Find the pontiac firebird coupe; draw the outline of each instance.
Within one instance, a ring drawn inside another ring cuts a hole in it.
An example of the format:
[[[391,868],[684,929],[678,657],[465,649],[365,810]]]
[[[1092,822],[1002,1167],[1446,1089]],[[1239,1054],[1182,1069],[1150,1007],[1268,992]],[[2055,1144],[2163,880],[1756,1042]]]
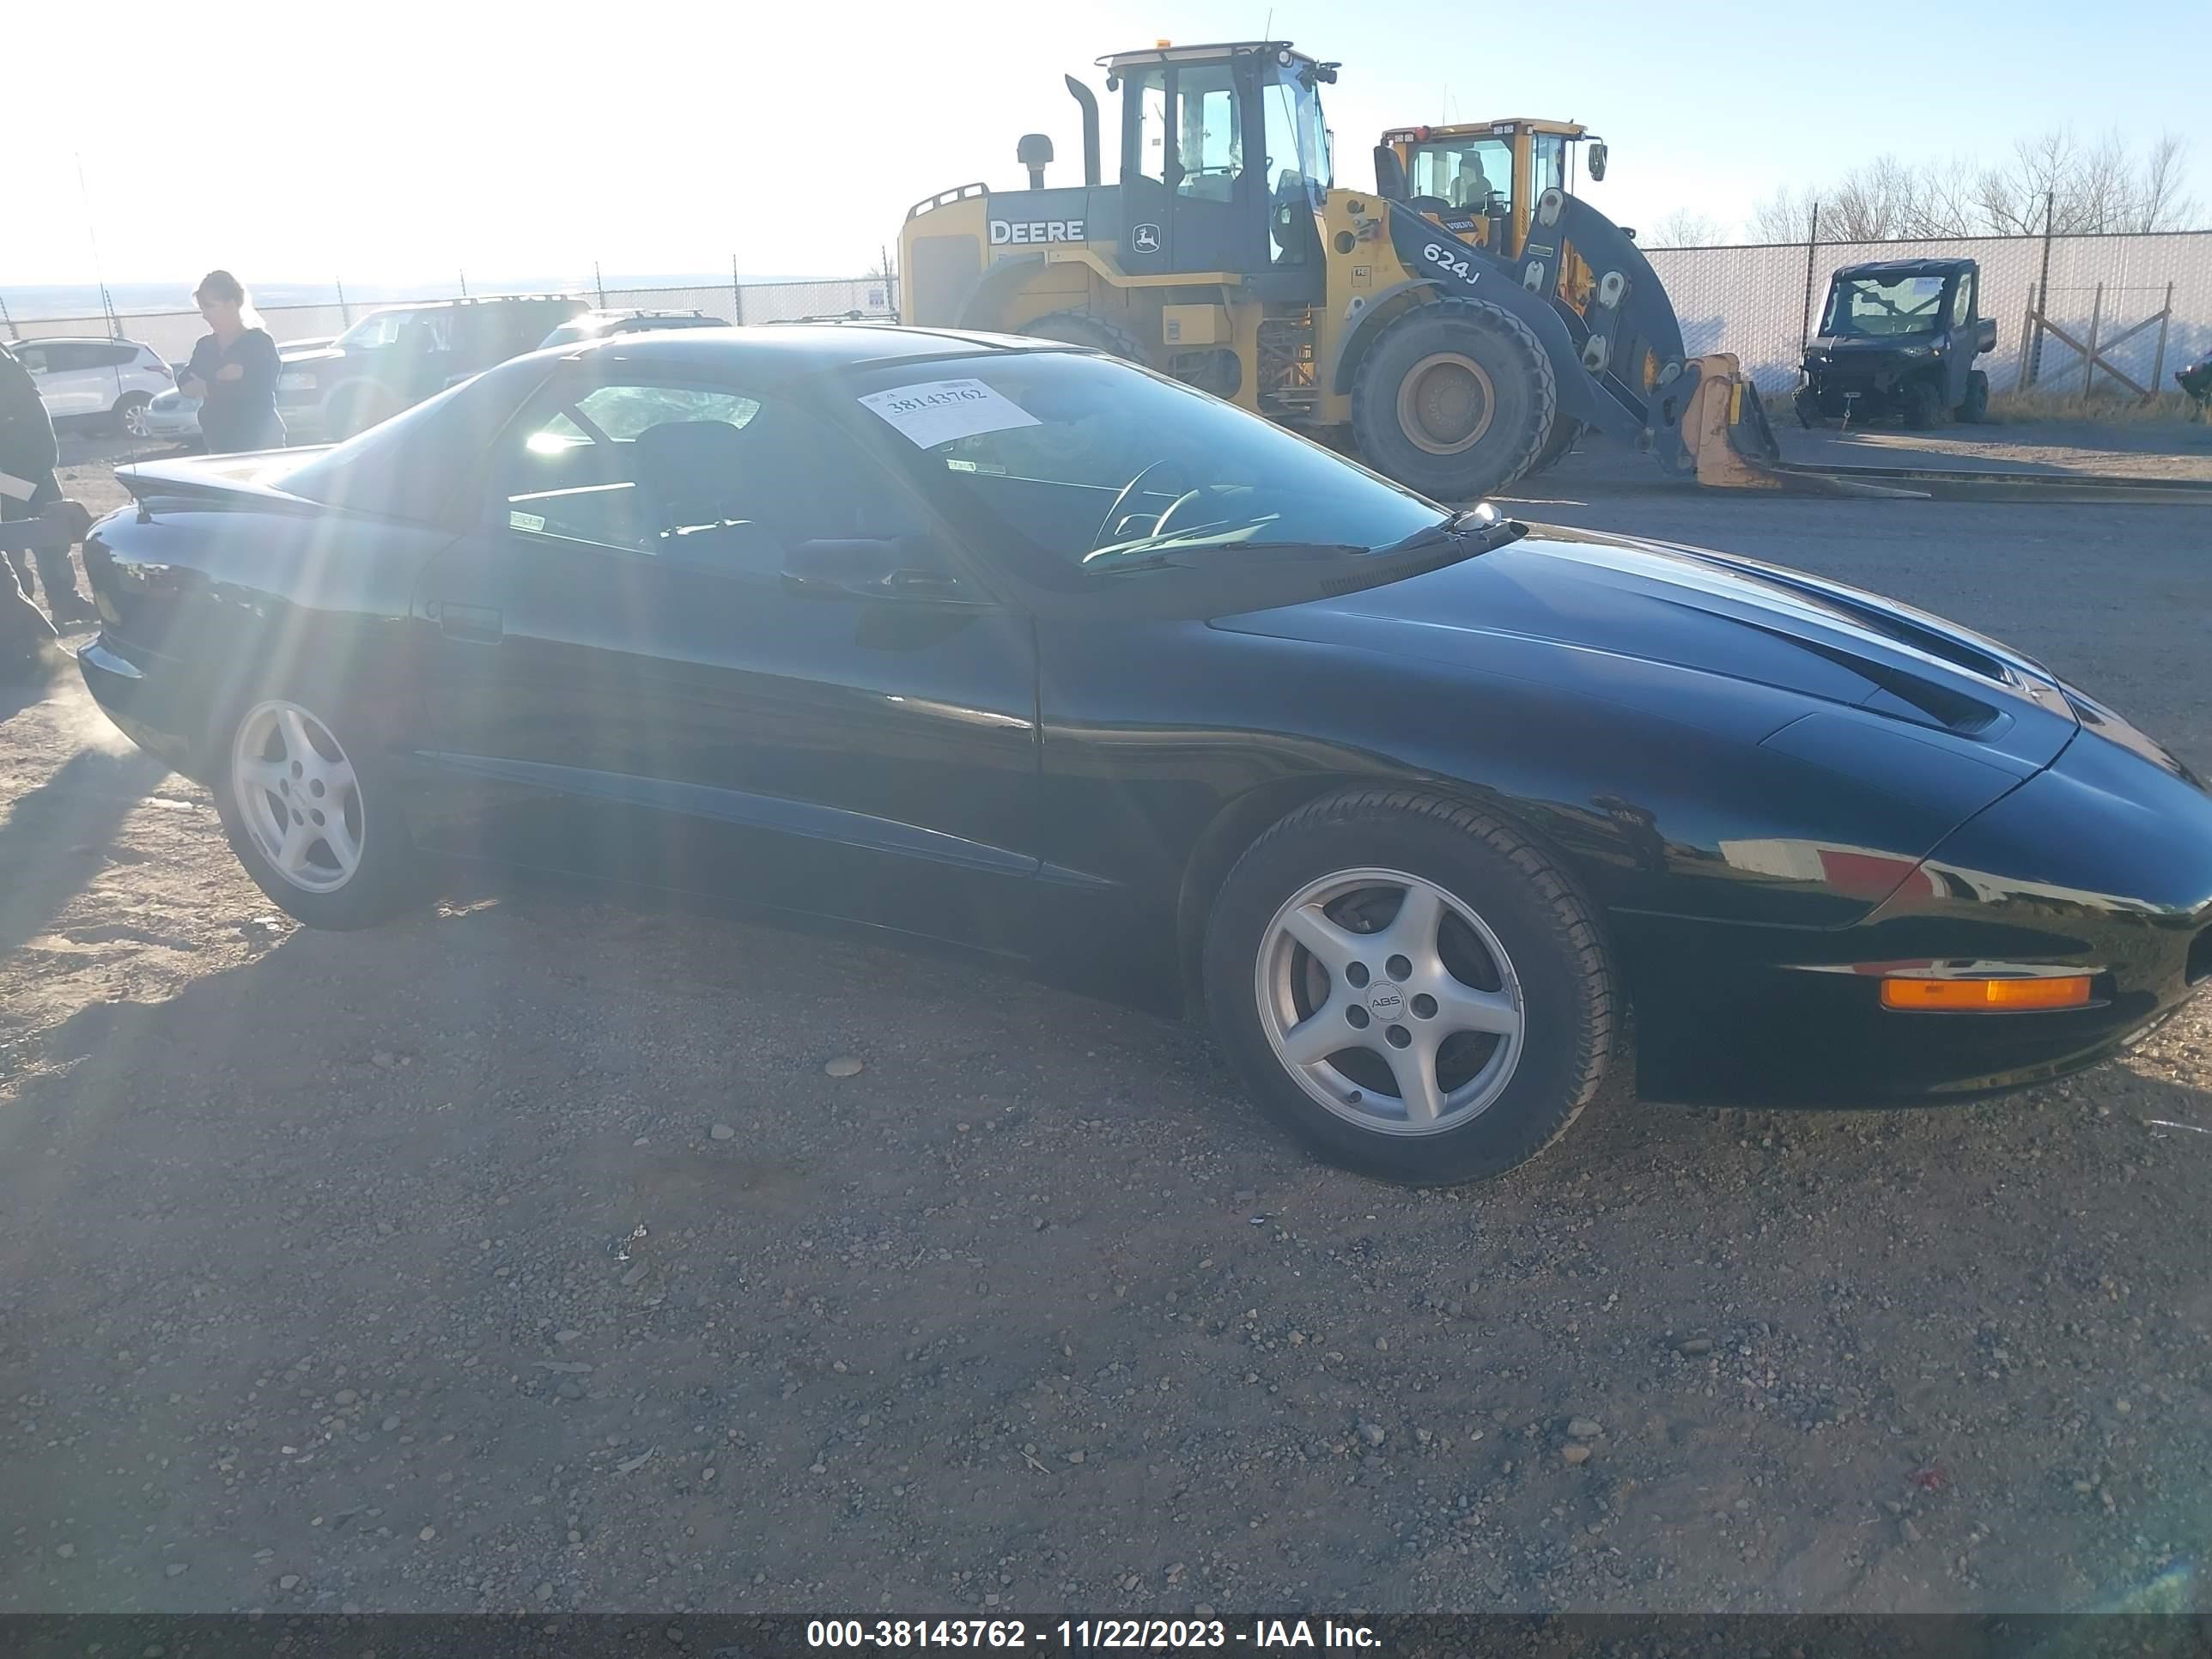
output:
[[[834,325],[638,336],[517,359],[333,448],[122,468],[134,498],[86,543],[104,627],[80,658],[88,684],[118,727],[214,792],[232,847],[263,890],[307,924],[356,928],[392,915],[446,859],[472,859],[932,937],[1159,1008],[1205,1012],[1255,1100],[1330,1158],[1408,1182],[1461,1182],[1512,1167],[1559,1136],[1632,1045],[1646,1098],[1779,1105],[1956,1097],[2027,1085],[2097,1061],[2172,1012],[2212,969],[2212,800],[2201,780],[2115,714],[2007,647],[1885,599],[1747,559],[1443,509],[1271,425],[1132,365],[1048,342]]]

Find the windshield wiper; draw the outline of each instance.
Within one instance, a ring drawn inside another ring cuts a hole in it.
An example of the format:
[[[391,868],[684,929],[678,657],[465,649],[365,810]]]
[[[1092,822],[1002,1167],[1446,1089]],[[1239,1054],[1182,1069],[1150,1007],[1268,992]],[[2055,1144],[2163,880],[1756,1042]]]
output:
[[[1487,503],[1458,510],[1449,519],[1395,544],[1373,550],[1370,557],[1413,554],[1459,543],[1475,553],[1487,552],[1527,534],[1527,525],[1499,515]]]

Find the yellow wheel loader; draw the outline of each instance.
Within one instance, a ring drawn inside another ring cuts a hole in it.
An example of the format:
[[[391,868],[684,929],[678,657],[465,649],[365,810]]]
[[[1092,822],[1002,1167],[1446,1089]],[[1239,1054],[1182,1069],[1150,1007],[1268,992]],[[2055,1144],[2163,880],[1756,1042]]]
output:
[[[1083,182],[1048,187],[1050,141],[1031,134],[1017,147],[1030,188],[1010,192],[969,183],[914,206],[902,231],[902,317],[906,323],[1057,337],[1128,357],[1358,454],[1375,469],[1438,500],[1464,501],[1492,492],[1560,454],[1585,429],[1623,438],[1683,476],[1698,471],[1695,440],[1713,425],[1765,424],[1755,394],[1729,358],[1686,362],[1673,306],[1632,238],[1566,190],[1566,155],[1583,131],[1565,123],[1518,122],[1389,135],[1375,150],[1376,189],[1339,185],[1320,94],[1339,67],[1268,41],[1152,48],[1100,58],[1120,119],[1109,183],[1099,101],[1086,84],[1066,77],[1084,118]],[[1699,382],[1729,394],[1700,424],[1688,422]],[[1504,164],[1480,199],[1462,154]],[[1602,147],[1592,147],[1592,176],[1602,175]]]

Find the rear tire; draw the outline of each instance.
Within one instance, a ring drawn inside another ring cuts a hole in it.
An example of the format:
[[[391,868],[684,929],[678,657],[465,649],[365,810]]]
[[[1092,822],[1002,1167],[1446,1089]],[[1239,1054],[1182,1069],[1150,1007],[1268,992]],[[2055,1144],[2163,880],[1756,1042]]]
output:
[[[1968,374],[1965,399],[1956,410],[1956,417],[1962,423],[1979,424],[1987,419],[1990,388],[1987,373],[1975,369]]]
[[[1940,424],[1943,413],[1941,392],[1934,380],[1922,379],[1907,388],[1904,398],[1904,422],[1910,429],[1926,430]]]
[[[151,402],[150,395],[141,391],[123,394],[111,412],[118,430],[125,435],[142,440],[149,436],[145,425],[145,416]]]
[[[304,924],[334,930],[355,930],[379,924],[407,906],[418,892],[416,854],[389,776],[364,734],[352,731],[324,694],[255,695],[246,696],[210,735],[210,783],[225,835],[246,872],[270,900]]]
[[[1556,422],[1557,391],[1553,366],[1533,331],[1509,313],[1482,301],[1451,299],[1415,306],[1386,325],[1359,362],[1352,396],[1352,425],[1366,463],[1387,476],[1440,501],[1466,501],[1488,495],[1527,473],[1544,449]]]
[[[1069,310],[1042,316],[1021,328],[1021,334],[1095,349],[1131,362],[1142,362],[1141,349],[1134,334],[1094,313],[1085,310]]]
[[[1205,942],[1205,989],[1217,1037],[1256,1103],[1333,1164],[1401,1182],[1434,1186],[1488,1178],[1529,1159],[1559,1137],[1599,1091],[1614,1049],[1620,1004],[1595,913],[1553,860],[1516,830],[1472,807],[1416,792],[1374,790],[1323,799],[1291,814],[1255,841],[1229,873],[1214,903]]]

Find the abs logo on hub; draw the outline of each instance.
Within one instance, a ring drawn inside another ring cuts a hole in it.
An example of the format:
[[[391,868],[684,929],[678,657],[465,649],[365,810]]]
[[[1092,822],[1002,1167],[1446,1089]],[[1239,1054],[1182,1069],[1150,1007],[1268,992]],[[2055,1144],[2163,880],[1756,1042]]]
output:
[[[1085,241],[1085,221],[1079,219],[1013,222],[992,219],[988,224],[989,240],[992,246],[1019,245]]]

